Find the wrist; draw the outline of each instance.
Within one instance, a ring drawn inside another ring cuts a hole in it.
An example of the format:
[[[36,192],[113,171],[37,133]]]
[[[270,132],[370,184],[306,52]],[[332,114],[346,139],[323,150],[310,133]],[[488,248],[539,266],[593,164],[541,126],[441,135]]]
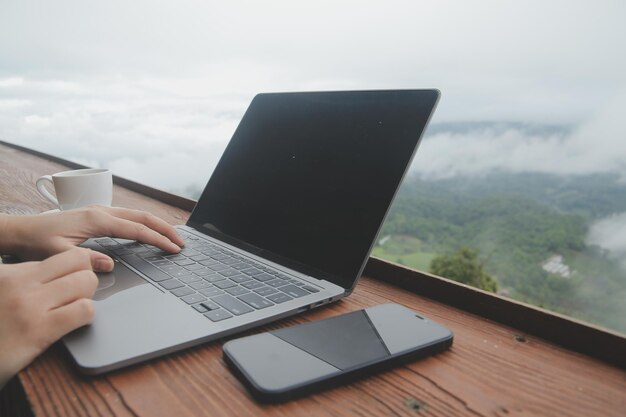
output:
[[[4,214],[0,214],[0,254],[7,255],[20,255],[23,251],[25,244],[28,240],[26,231],[28,220],[31,216],[13,216]]]

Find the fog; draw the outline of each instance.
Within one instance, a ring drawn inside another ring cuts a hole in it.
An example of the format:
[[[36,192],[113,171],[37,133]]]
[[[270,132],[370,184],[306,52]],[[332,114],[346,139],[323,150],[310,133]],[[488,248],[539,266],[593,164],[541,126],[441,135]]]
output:
[[[626,35],[626,3],[618,1],[563,1],[545,2],[451,1],[435,2],[389,1],[377,3],[319,1],[306,5],[283,1],[253,2],[178,1],[92,2],[62,0],[53,2],[23,1],[0,1],[0,138],[93,166],[109,166],[116,174],[176,192],[203,187],[251,98],[258,92],[325,89],[440,88],[443,96],[433,120],[433,128],[447,123],[488,122],[464,131],[434,129],[418,152],[412,170],[434,178],[458,175],[478,175],[493,169],[548,172],[564,174],[615,171],[624,173],[626,156],[622,110],[626,102]],[[558,129],[527,129],[522,126],[558,126]]]
[[[482,175],[494,170],[517,172],[537,172],[564,175],[572,174],[579,175],[612,172],[619,173],[626,182],[626,119],[623,115],[626,104],[626,91],[594,111],[578,125],[556,127],[513,124],[500,123],[484,124],[458,132],[442,131],[429,136],[420,149],[411,169],[426,178],[445,178],[457,176]]]
[[[596,222],[591,226],[587,240],[588,243],[597,245],[609,251],[621,264],[626,272],[626,213],[619,213]]]

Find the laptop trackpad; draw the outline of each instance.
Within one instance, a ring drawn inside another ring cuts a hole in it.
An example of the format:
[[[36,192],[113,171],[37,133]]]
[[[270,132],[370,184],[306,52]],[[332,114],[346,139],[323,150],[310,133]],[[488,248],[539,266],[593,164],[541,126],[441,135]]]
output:
[[[79,366],[86,373],[96,373],[106,371],[108,367],[119,366],[130,360],[136,361],[137,357],[148,357],[155,356],[155,352],[173,351],[175,347],[218,330],[215,324],[183,302],[169,294],[163,293],[121,263],[117,262],[113,273],[102,275],[94,301],[96,313],[92,324],[81,328],[64,337],[63,341]]]
[[[115,265],[113,271],[108,273],[98,273],[99,284],[93,299],[97,301],[105,299],[121,291],[140,285],[150,285],[146,281],[117,260],[115,260]]]

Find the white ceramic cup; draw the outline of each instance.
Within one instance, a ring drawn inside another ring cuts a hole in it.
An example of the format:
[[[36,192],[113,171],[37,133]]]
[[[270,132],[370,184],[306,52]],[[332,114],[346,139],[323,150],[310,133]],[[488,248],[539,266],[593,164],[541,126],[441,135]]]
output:
[[[97,204],[107,206],[111,206],[112,200],[112,173],[107,169],[78,169],[42,176],[36,182],[36,186],[41,195],[57,206],[61,210],[67,210],[93,204]],[[56,196],[52,195],[44,185],[47,182],[52,183]]]

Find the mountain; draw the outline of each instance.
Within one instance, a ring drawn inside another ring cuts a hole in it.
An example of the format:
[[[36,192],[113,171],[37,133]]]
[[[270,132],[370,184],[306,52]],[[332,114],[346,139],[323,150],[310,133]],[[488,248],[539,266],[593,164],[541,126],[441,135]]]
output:
[[[424,270],[435,255],[453,252],[464,246],[479,249],[485,270],[497,279],[504,293],[514,298],[626,332],[626,271],[621,268],[619,260],[601,246],[588,244],[587,238],[590,228],[594,222],[616,213],[626,212],[626,186],[616,174],[604,174],[577,176],[562,176],[549,174],[492,172],[478,177],[459,177],[437,180],[428,180],[415,175],[407,179],[400,190],[381,233],[384,238],[375,248],[374,255]]]

